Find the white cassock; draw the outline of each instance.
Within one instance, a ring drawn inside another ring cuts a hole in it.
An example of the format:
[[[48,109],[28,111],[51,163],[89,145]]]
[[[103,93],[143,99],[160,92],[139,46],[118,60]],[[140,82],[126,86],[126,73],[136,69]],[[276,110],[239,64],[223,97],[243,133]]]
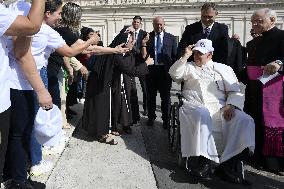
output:
[[[170,68],[169,73],[173,80],[179,83],[183,80],[184,84],[182,94],[184,98],[182,106],[179,111],[181,142],[181,151],[183,157],[198,156],[203,156],[217,163],[221,163],[240,153],[247,147],[254,152],[255,144],[255,125],[253,119],[248,115],[242,111],[244,103],[244,96],[240,91],[240,87],[234,72],[230,67],[223,64],[217,63],[211,60],[201,67],[199,67],[193,62],[186,63],[179,60]],[[234,105],[237,109],[235,111],[235,115],[230,121],[226,121],[223,117],[222,107],[228,104]]]

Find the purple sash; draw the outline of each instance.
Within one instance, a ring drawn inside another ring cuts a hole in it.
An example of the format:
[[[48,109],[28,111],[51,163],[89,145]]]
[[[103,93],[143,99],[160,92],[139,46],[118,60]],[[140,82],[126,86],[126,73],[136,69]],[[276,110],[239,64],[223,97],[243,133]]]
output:
[[[249,79],[252,80],[257,80],[257,78],[259,78],[263,73],[263,68],[262,70],[260,66],[247,66],[247,74]]]
[[[283,95],[283,76],[279,76],[266,83],[263,87],[263,110],[264,132],[264,146],[263,151],[264,155],[271,156],[284,156],[284,152],[283,139],[282,137],[284,129],[284,118]]]

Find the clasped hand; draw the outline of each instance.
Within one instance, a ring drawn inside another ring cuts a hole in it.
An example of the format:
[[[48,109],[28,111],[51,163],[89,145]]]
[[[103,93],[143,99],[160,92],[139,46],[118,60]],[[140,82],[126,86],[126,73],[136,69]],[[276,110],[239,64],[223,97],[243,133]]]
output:
[[[281,66],[274,62],[272,62],[268,64],[267,65],[262,67],[263,69],[263,74],[266,75],[272,75],[276,73],[280,68],[280,67]]]

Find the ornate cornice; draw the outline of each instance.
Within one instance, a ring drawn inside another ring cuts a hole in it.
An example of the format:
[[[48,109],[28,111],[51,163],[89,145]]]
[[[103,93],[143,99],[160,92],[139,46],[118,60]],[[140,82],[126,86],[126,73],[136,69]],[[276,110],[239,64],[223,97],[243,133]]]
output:
[[[119,9],[134,9],[141,8],[146,9],[161,8],[161,9],[165,8],[169,9],[173,8],[174,9],[179,8],[200,9],[203,4],[209,0],[89,0],[91,1],[85,0],[70,0],[73,2],[77,3],[85,10],[94,10]],[[251,8],[272,7],[270,8],[276,7],[280,7],[284,8],[284,4],[283,0],[212,0],[209,2],[216,2],[216,3],[220,9],[225,8],[244,8],[248,9]]]

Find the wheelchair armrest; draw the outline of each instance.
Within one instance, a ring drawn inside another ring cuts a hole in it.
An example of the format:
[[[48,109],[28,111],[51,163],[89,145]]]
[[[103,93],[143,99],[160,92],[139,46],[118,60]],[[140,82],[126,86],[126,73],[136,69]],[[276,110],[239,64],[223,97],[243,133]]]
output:
[[[179,101],[179,105],[182,106],[183,102],[183,100],[182,102],[183,97],[181,93],[176,93],[176,97],[177,96]]]

